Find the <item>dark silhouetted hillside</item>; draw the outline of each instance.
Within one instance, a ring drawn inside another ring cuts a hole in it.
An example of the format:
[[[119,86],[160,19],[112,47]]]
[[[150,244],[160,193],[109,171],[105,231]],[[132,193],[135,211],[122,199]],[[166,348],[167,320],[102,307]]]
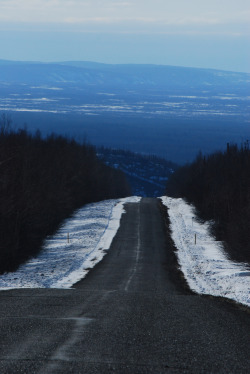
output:
[[[104,148],[104,147],[97,148],[97,154],[100,159],[108,165],[124,172],[130,184],[133,195],[154,197],[158,197],[164,194],[166,182],[170,175],[177,169],[177,165],[172,162],[154,155],[145,155],[125,150]]]

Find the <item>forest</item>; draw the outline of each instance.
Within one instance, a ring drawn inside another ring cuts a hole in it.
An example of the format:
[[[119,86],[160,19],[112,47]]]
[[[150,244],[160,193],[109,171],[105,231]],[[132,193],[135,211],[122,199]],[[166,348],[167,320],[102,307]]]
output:
[[[87,203],[113,198],[122,197],[130,195],[130,188],[124,175],[120,170],[116,170],[106,165],[97,158],[94,148],[87,143],[79,144],[76,140],[52,134],[43,139],[39,131],[32,135],[24,129],[14,131],[11,127],[11,120],[6,115],[2,115],[0,122],[0,273],[15,270],[19,265],[32,256],[36,255],[41,248],[44,238],[55,231],[65,218],[69,217],[75,210]]]
[[[100,159],[108,165],[124,172],[131,187],[132,195],[144,197],[156,197],[164,195],[166,182],[169,176],[177,169],[177,165],[170,161],[152,154],[147,154],[135,153],[128,150],[120,149],[115,149],[103,147],[97,147],[97,154]]]
[[[232,259],[236,261],[250,262],[250,154],[250,150],[249,140],[240,146],[233,144],[227,144],[227,148],[224,152],[219,151],[207,156],[203,156],[200,152],[195,161],[180,168],[169,178],[167,185],[167,195],[175,197],[183,197],[189,202],[194,204],[201,219],[212,221],[213,232],[218,240],[224,241],[227,252]]]

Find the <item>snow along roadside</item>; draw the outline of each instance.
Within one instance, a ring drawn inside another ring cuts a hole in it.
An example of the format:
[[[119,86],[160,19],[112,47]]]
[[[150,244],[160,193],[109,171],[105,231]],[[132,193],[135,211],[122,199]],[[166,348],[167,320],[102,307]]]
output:
[[[74,284],[86,276],[89,270],[95,266],[105,256],[120,225],[121,216],[125,212],[124,208],[124,204],[132,202],[136,203],[140,201],[141,197],[130,197],[122,199],[101,201],[97,203],[89,204],[78,210],[70,219],[66,220],[56,234],[47,238],[39,255],[22,265],[16,272],[10,273],[6,273],[0,276],[0,290],[24,288],[70,288]]]
[[[250,269],[248,264],[236,263],[228,259],[224,251],[222,243],[215,240],[211,235],[209,231],[209,222],[202,224],[196,220],[195,209],[192,205],[187,204],[183,199],[176,199],[168,197],[161,197],[162,202],[168,209],[170,220],[171,235],[177,249],[178,262],[188,284],[191,289],[200,294],[207,294],[229,298],[245,305],[250,306]],[[195,234],[196,236],[196,245],[195,242]]]

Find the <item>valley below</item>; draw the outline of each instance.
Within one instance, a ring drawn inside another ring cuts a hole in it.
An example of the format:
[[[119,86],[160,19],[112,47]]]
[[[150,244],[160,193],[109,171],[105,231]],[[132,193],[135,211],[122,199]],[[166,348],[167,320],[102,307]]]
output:
[[[249,74],[223,72],[212,70],[168,67],[149,65],[111,65],[84,63],[36,64],[1,62],[0,67],[0,112],[9,113],[16,127],[21,127],[25,124],[33,132],[38,129],[44,134],[54,132],[90,141],[93,145],[119,148],[149,154],[155,154],[178,163],[190,162],[200,150],[206,153],[223,148],[227,143],[234,142],[240,143],[249,138]]]

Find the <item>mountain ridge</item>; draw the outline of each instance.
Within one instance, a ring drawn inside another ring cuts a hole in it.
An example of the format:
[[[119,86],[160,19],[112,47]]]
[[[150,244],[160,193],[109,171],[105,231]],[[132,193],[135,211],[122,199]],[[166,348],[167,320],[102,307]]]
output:
[[[83,61],[48,62],[33,62],[0,60],[0,81],[5,81],[15,83],[41,83],[45,84],[58,83],[76,83],[102,85],[109,85],[115,87],[136,87],[140,86],[164,88],[169,87],[182,88],[187,86],[192,89],[208,88],[211,85],[218,87],[223,86],[238,86],[242,88],[250,82],[250,73],[232,72],[221,70],[163,65],[141,64],[107,64]]]
[[[37,64],[46,65],[61,65],[79,67],[90,67],[94,68],[101,67],[119,67],[156,67],[184,69],[205,71],[218,72],[223,72],[231,74],[231,73],[248,75],[250,76],[249,72],[229,70],[220,69],[216,68],[206,68],[180,65],[162,64],[138,63],[109,63],[93,61],[81,60],[69,60],[47,61],[43,61],[35,60],[37,61],[25,60],[16,60],[0,59],[0,65],[13,64],[13,65],[20,64],[30,64],[39,65]]]

